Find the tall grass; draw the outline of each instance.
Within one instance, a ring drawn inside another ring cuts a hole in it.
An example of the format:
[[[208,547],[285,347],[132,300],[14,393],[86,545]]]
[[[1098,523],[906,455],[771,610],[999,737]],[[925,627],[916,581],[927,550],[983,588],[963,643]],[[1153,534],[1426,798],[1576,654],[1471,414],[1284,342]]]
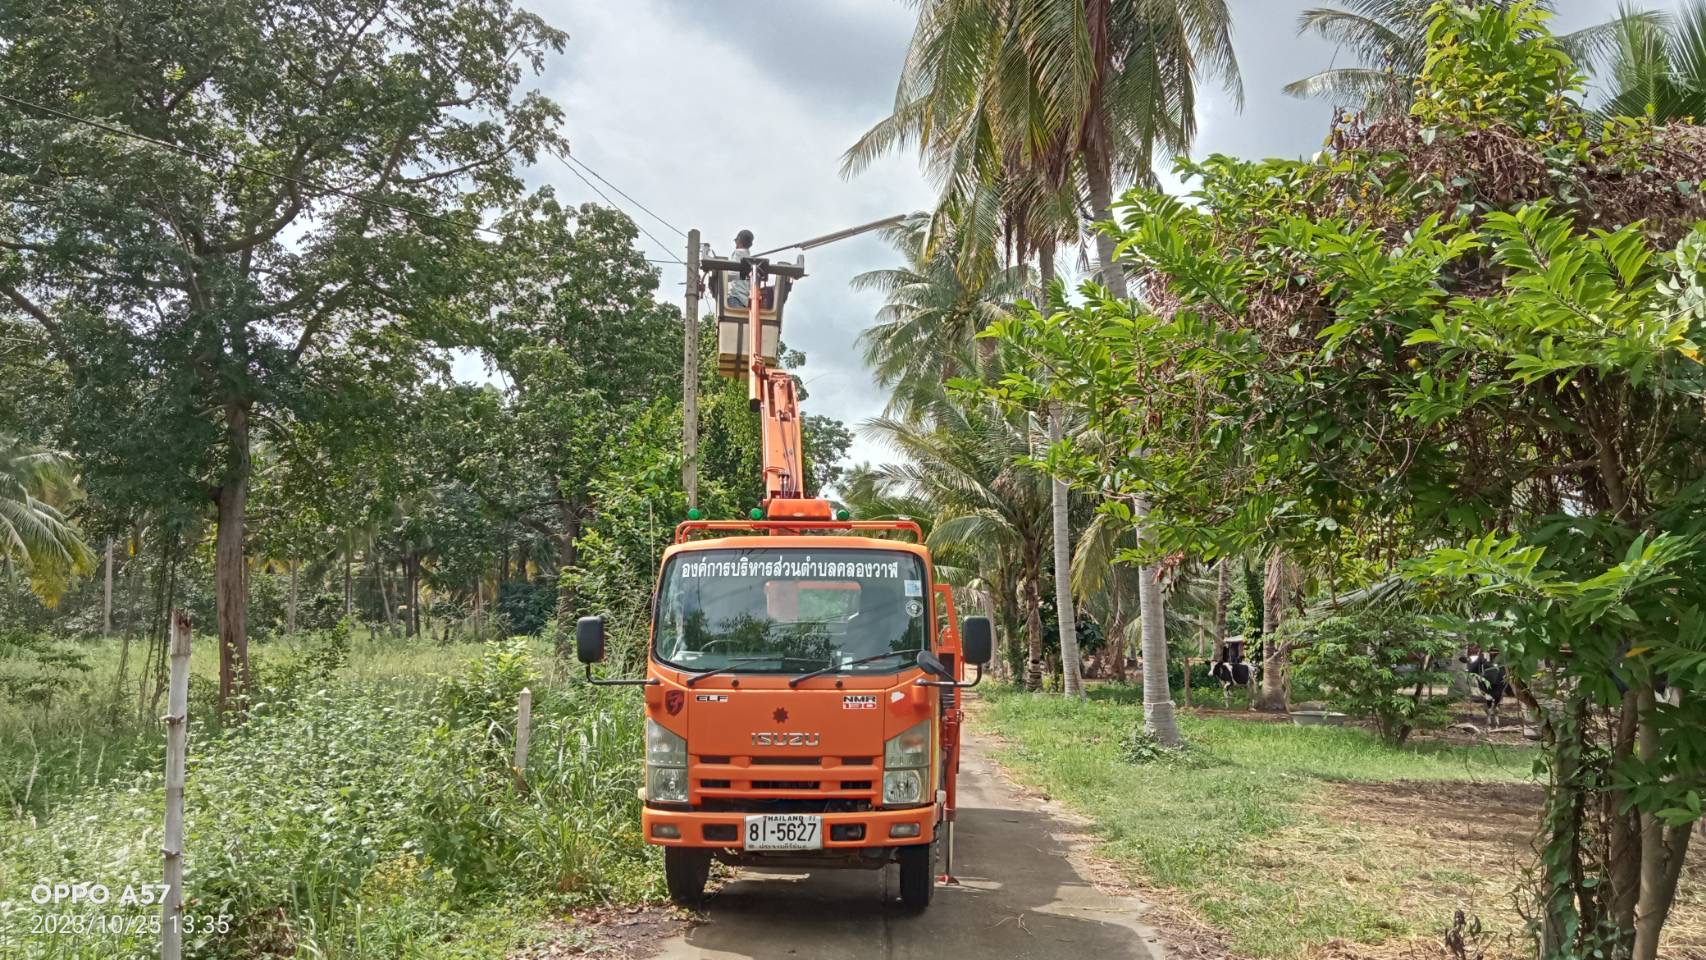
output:
[[[637,830],[642,718],[635,698],[558,678],[546,659],[521,643],[457,650],[357,640],[347,645],[348,662],[307,645],[271,651],[254,709],[243,726],[221,731],[204,721],[209,704],[193,704],[187,806],[186,893],[189,913],[200,918],[225,917],[229,928],[186,935],[186,954],[201,957],[502,957],[528,929],[528,919],[567,904],[654,896],[660,887],[656,866]],[[45,810],[0,821],[0,943],[29,958],[146,956],[158,948],[150,935],[61,938],[29,937],[28,887],[42,880],[88,880],[114,887],[158,880],[163,785],[156,766],[62,784]],[[517,787],[509,769],[515,695],[523,684],[534,687],[534,728],[526,791]]]

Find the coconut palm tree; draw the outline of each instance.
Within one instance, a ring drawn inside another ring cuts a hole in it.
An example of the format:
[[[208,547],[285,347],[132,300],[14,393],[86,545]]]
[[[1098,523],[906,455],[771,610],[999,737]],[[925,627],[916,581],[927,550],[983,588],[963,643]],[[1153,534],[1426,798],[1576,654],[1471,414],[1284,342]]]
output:
[[[943,189],[932,223],[933,233],[952,221],[965,233],[1009,240],[1009,249],[1039,252],[1044,283],[1050,280],[1063,207],[1074,211],[1087,198],[1091,220],[1109,220],[1115,179],[1150,178],[1156,148],[1184,151],[1194,134],[1196,83],[1199,73],[1217,74],[1241,96],[1230,38],[1230,16],[1224,0],[925,0],[897,89],[894,112],[855,143],[844,158],[844,172],[855,172],[878,155],[914,144]],[[1053,495],[1057,584],[1061,584],[1062,644],[1070,669],[1077,665],[1071,629],[1065,489],[1060,484]],[[1098,232],[1095,242],[1104,284],[1119,293],[1127,292],[1126,278],[1113,256],[1113,239]],[[1159,590],[1147,589],[1146,643],[1164,651]],[[1058,418],[1052,425],[1057,436],[1065,433]]]
[[[1435,0],[1343,0],[1340,6],[1306,9],[1298,18],[1298,33],[1316,33],[1359,61],[1356,65],[1326,69],[1287,84],[1283,91],[1292,96],[1325,99],[1348,106],[1354,105],[1372,116],[1407,112],[1410,106],[1416,79],[1420,74],[1427,54],[1427,32]],[[1624,10],[1616,19],[1556,37],[1558,43],[1583,67],[1590,70],[1618,46],[1620,37],[1634,24],[1657,26],[1665,20],[1661,15]],[[1495,3],[1506,8],[1517,0],[1469,0],[1473,3]],[[1541,8],[1555,9],[1556,0],[1540,0]]]
[[[0,568],[11,574],[18,571],[32,574],[40,583],[63,574],[87,572],[93,568],[94,555],[63,514],[62,507],[75,496],[77,487],[69,462],[63,455],[23,444],[16,437],[0,434]]]
[[[1004,622],[1011,628],[1024,621],[1027,643],[1026,687],[1039,690],[1042,678],[1041,586],[1050,531],[1048,476],[1021,465],[1041,427],[1030,417],[1005,415],[993,404],[977,401],[961,404],[941,390],[916,418],[879,417],[864,423],[868,434],[888,442],[905,461],[874,468],[890,495],[917,498],[932,506],[933,525],[927,538],[932,550],[955,551],[981,559],[979,576],[989,584]]]
[[[1650,111],[1658,122],[1706,119],[1706,0],[1693,0],[1673,19],[1667,17],[1658,23],[1634,17],[1625,9],[1608,72],[1611,93],[1599,111],[1606,116],[1645,116]]]
[[[968,275],[960,269],[957,243],[930,246],[930,216],[920,213],[883,231],[883,236],[903,258],[901,266],[862,273],[852,280],[854,289],[879,291],[886,299],[874,325],[863,332],[858,342],[879,384],[892,391],[887,413],[910,417],[918,403],[928,403],[939,385],[953,377],[972,373],[976,361],[988,362],[994,344],[987,340],[973,348],[976,335],[998,318],[1025,292],[1029,271],[1022,266],[1000,267],[987,258],[979,271]]]

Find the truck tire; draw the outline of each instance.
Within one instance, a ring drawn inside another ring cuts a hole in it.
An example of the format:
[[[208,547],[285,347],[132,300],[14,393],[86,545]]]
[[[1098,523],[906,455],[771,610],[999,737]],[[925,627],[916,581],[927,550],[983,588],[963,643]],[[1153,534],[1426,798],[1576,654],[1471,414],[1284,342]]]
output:
[[[666,886],[671,900],[682,907],[697,908],[702,904],[712,857],[711,850],[679,847],[664,847],[664,858]]]
[[[898,854],[900,889],[900,897],[903,905],[908,911],[921,912],[928,907],[932,899],[935,886],[938,840],[927,844],[901,847]]]

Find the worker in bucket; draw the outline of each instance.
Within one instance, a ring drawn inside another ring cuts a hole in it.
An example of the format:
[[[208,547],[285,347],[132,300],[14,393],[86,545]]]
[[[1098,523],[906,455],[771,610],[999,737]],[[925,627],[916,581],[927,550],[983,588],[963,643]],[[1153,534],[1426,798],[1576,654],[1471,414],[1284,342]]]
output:
[[[727,305],[731,307],[745,307],[749,305],[750,280],[744,276],[737,276],[729,283],[727,295]],[[734,238],[735,247],[731,258],[737,261],[752,255],[751,249],[755,237],[750,230],[742,229]]]

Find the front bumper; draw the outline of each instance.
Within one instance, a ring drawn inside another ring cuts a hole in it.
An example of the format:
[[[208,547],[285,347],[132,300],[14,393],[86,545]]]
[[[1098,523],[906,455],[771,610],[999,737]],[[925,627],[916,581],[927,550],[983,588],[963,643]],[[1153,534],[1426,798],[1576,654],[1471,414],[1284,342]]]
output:
[[[811,814],[822,818],[824,850],[903,846],[931,842],[942,805],[935,804],[903,809]],[[728,849],[744,849],[745,812],[707,812],[646,806],[642,813],[643,836],[648,843],[664,846]],[[891,829],[897,825],[915,825],[918,833],[903,837],[891,837]],[[855,827],[863,827],[859,839],[836,839]],[[660,826],[674,826],[676,837],[658,836]]]

